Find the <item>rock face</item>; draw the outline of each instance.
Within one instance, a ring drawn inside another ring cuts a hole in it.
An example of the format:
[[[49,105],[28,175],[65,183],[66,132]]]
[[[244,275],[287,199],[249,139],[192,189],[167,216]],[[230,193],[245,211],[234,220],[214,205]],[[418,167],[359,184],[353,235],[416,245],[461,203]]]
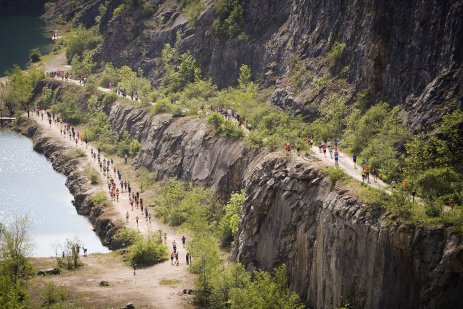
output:
[[[241,1],[244,22],[241,29],[247,36],[223,40],[217,37],[212,25],[216,16],[213,2],[204,1],[208,4],[195,23],[190,22],[185,15],[177,11],[175,0],[151,0],[146,2],[150,7],[138,5],[127,7],[119,16],[113,16],[114,9],[121,4],[123,0],[110,0],[99,24],[104,40],[95,57],[98,61],[112,62],[118,66],[129,65],[134,69],[142,68],[155,84],[159,84],[159,58],[165,44],[175,45],[182,52],[189,51],[199,60],[208,75],[221,87],[236,83],[241,64],[248,64],[252,69],[253,75],[265,86],[286,87],[293,69],[290,60],[298,56],[313,74],[319,74],[320,66],[310,64],[325,57],[336,41],[346,43],[345,50],[330,72],[335,76],[343,71],[343,77],[357,90],[366,90],[375,100],[385,100],[394,105],[401,105],[406,112],[411,129],[416,130],[426,129],[433,123],[440,120],[443,114],[456,108],[463,109],[463,18],[463,0],[435,1],[418,0],[402,1],[375,0],[371,1],[361,0],[335,2],[324,0],[267,0]],[[310,101],[273,99],[296,113],[311,114],[313,106]],[[88,25],[94,22],[97,9],[104,1],[100,0],[82,6],[81,13],[76,20]],[[68,2],[61,0],[56,7],[66,7]],[[312,84],[303,82],[305,88],[314,88]],[[71,17],[79,10],[70,10]],[[317,100],[324,99],[322,94]]]
[[[88,217],[94,228],[96,233],[102,241],[102,243],[112,249],[120,248],[120,244],[111,241],[113,237],[117,232],[119,228],[113,221],[106,216],[104,207],[95,205],[91,197],[95,191],[91,187],[88,178],[84,176],[79,159],[71,158],[67,152],[70,150],[61,140],[50,137],[38,127],[34,121],[20,119],[19,127],[22,129],[24,134],[32,139],[34,150],[45,155],[56,171],[63,174],[67,177],[66,184],[74,198],[73,203],[78,213]]]
[[[380,208],[368,208],[345,191],[333,190],[330,181],[317,169],[307,164],[282,158],[276,158],[262,163],[244,182],[249,194],[242,213],[234,255],[235,259],[246,265],[249,270],[257,268],[271,269],[282,262],[287,264],[291,280],[291,288],[296,291],[314,308],[333,308],[349,302],[355,308],[455,308],[461,306],[463,281],[463,243],[461,238],[442,228],[417,228],[406,226],[386,226],[384,211]]]
[[[226,140],[209,132],[202,119],[174,118],[167,115],[150,116],[146,111],[115,103],[106,109],[114,129],[121,133],[125,130],[142,142],[142,148],[135,163],[156,172],[159,179],[174,177],[186,181],[197,182],[211,187],[221,195],[227,196],[233,191],[246,188],[248,196],[242,212],[237,240],[232,255],[233,259],[242,263],[250,270],[261,268],[269,270],[281,263],[286,263],[289,270],[291,288],[299,293],[309,306],[315,308],[333,308],[349,302],[356,308],[459,308],[463,302],[463,239],[444,228],[418,227],[387,223],[387,214],[379,207],[368,207],[344,190],[334,187],[329,179],[317,166],[316,159],[286,158],[277,153],[268,153],[251,150],[243,143]]]
[[[234,142],[217,136],[209,131],[204,120],[200,119],[176,118],[165,114],[152,117],[149,112],[124,105],[116,102],[106,109],[112,126],[118,132],[128,131],[130,135],[138,139],[143,145],[139,154],[136,159],[135,164],[156,172],[158,179],[175,178],[186,181],[200,183],[205,186],[211,187],[225,196],[242,188],[242,172],[262,156],[259,152],[250,149],[241,142]]]

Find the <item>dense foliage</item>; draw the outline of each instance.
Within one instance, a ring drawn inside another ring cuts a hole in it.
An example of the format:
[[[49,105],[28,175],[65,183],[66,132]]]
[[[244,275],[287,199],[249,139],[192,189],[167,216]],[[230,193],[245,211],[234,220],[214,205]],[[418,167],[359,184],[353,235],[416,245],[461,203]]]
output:
[[[29,224],[27,218],[21,218],[17,217],[7,225],[0,223],[0,308],[27,308],[28,298],[26,290],[27,279],[31,272],[31,267],[27,259],[31,251],[31,243],[28,234]]]
[[[244,21],[243,13],[243,9],[239,1],[240,0],[219,0],[215,2],[216,10],[216,17],[213,23],[214,28],[218,37],[223,38],[233,38],[241,33]]]
[[[300,308],[299,299],[296,294],[289,291],[285,267],[278,268],[273,276],[263,271],[257,271],[251,275],[239,264],[231,264],[225,265],[221,255],[219,243],[226,247],[233,241],[238,229],[239,216],[246,196],[245,192],[232,194],[228,203],[224,205],[218,201],[208,189],[194,186],[173,180],[163,183],[161,191],[154,202],[156,214],[171,224],[186,227],[194,234],[193,240],[189,243],[189,251],[192,257],[191,271],[198,275],[196,281],[196,301],[201,304],[206,304],[213,308],[229,307],[234,308],[281,308]]]
[[[6,85],[0,84],[0,110],[6,110],[12,117],[16,111],[29,109],[31,105],[31,98],[33,94],[33,91],[37,83],[44,78],[44,72],[38,68],[32,66],[26,70],[21,70],[19,66],[15,65],[12,69],[7,72],[8,82]]]

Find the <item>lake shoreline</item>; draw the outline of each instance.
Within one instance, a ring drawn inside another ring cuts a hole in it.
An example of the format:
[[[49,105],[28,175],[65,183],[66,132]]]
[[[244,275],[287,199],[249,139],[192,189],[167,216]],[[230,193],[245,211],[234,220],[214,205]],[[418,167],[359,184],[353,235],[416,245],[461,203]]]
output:
[[[92,199],[92,195],[99,191],[92,187],[88,178],[84,175],[83,164],[81,158],[70,155],[71,149],[62,141],[50,135],[34,120],[23,116],[19,118],[12,128],[14,130],[31,139],[33,143],[33,149],[38,153],[43,154],[52,165],[53,169],[57,172],[66,176],[66,185],[74,199],[72,203],[76,209],[78,214],[86,217],[90,222],[96,235],[100,238],[102,244],[112,250],[118,249],[122,247],[120,243],[112,241],[114,237],[122,226],[122,224],[118,224],[111,216],[111,209],[107,206],[99,206],[95,205]]]

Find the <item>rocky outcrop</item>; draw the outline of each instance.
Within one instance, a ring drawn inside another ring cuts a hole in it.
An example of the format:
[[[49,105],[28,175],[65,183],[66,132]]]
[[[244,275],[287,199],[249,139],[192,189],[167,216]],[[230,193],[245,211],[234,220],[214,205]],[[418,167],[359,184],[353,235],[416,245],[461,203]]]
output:
[[[92,199],[92,194],[96,192],[91,186],[87,177],[84,176],[82,167],[83,165],[78,158],[69,153],[72,150],[60,140],[51,137],[44,132],[34,121],[20,118],[18,126],[21,130],[23,134],[31,138],[33,142],[33,149],[39,153],[43,153],[45,157],[49,160],[56,171],[63,174],[67,177],[66,184],[74,198],[73,204],[79,214],[88,217],[94,228],[95,233],[99,236],[103,244],[112,249],[116,249],[120,247],[116,242],[112,243],[112,238],[117,232],[120,227],[107,216],[105,212],[107,211],[104,206],[96,206]]]
[[[384,210],[379,207],[368,207],[344,190],[334,189],[328,178],[317,168],[300,160],[289,160],[285,158],[272,158],[261,163],[245,182],[248,194],[243,210],[233,256],[250,270],[261,268],[269,270],[281,263],[287,263],[291,285],[312,308],[335,308],[348,303],[354,308],[460,308],[463,300],[463,243],[462,238],[443,228],[417,227],[388,223]]]
[[[117,16],[113,15],[114,10],[123,0],[110,0],[107,4],[99,26],[105,38],[94,58],[99,61],[111,62],[118,66],[128,65],[135,69],[142,68],[157,86],[160,82],[159,58],[165,44],[175,45],[181,52],[190,51],[198,59],[208,75],[221,87],[235,84],[241,64],[249,65],[255,78],[265,87],[288,88],[294,69],[292,59],[300,58],[301,64],[311,73],[300,77],[309,81],[315,76],[320,76],[323,67],[350,84],[353,92],[366,90],[371,98],[402,106],[412,130],[426,130],[441,119],[443,114],[463,106],[462,78],[463,74],[463,31],[463,0],[439,1],[414,0],[410,1],[360,0],[341,2],[310,0],[240,1],[243,8],[243,35],[234,38],[224,39],[217,37],[213,25],[216,13],[213,1],[204,1],[206,7],[195,23],[177,10],[177,2],[169,0],[151,0],[142,5],[125,6],[125,10]],[[275,102],[298,113],[312,115],[312,109],[326,96],[322,92],[308,99],[290,94],[291,99],[272,98]],[[70,11],[68,19],[73,17],[87,25],[96,19],[97,9],[105,1],[99,0],[81,6],[80,15],[78,9]],[[345,49],[333,66],[327,64],[324,60],[336,41],[346,43]],[[311,82],[303,82],[302,92],[312,92],[316,88]],[[55,7],[65,7],[68,2],[61,0]]]
[[[141,142],[142,146],[141,150],[135,161],[136,165],[144,167],[156,173],[158,179],[176,178],[185,181],[199,183],[227,196],[232,192],[240,190],[243,186],[243,171],[256,163],[263,154],[246,146],[243,142],[236,142],[220,137],[208,130],[204,119],[177,118],[166,114],[153,116],[146,110],[134,108],[117,102],[106,108],[110,121],[114,129],[121,134],[126,131]]]
[[[349,303],[356,308],[458,308],[463,302],[463,240],[460,236],[443,227],[418,227],[398,224],[379,206],[370,206],[355,198],[349,191],[333,186],[314,158],[286,158],[277,153],[253,150],[243,142],[233,142],[209,132],[203,119],[175,118],[168,115],[152,116],[146,111],[118,103],[114,103],[106,109],[114,129],[120,133],[127,131],[142,142],[142,149],[136,160],[136,164],[155,172],[159,180],[173,177],[190,182],[197,182],[210,187],[223,196],[227,196],[233,191],[246,188],[247,196],[241,217],[237,238],[232,256],[251,270],[258,268],[269,270],[281,263],[286,263],[289,270],[291,288],[299,293],[311,308],[334,308]]]

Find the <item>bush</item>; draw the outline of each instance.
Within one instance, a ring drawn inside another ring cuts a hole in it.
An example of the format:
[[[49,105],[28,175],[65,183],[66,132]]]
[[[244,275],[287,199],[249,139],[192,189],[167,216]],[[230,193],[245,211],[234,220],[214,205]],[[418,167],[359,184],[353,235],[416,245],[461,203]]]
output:
[[[126,7],[124,3],[121,4],[117,7],[115,8],[113,12],[113,16],[116,17],[120,15],[125,9]]]
[[[128,262],[132,265],[136,265],[139,267],[146,266],[150,266],[161,262],[167,260],[168,256],[168,251],[166,245],[158,241],[155,236],[150,235],[147,240],[137,240],[129,249],[129,258]]]
[[[29,58],[30,62],[33,63],[39,62],[42,55],[41,54],[40,49],[36,48],[31,50],[30,49]]]
[[[205,8],[205,4],[204,4],[203,0],[180,0],[179,3],[181,11],[184,13],[193,24],[197,21],[201,13]]]
[[[213,113],[209,115],[207,119],[207,123],[211,126],[214,131],[219,132],[220,132],[223,122],[224,124],[224,120],[223,116],[217,113],[213,112]]]
[[[331,189],[333,189],[338,181],[342,179],[346,179],[348,177],[344,170],[339,168],[328,167],[326,170],[328,173],[331,183]]]
[[[240,128],[239,128],[237,124],[231,121],[227,120],[226,120],[221,124],[220,128],[220,132],[222,132],[225,136],[234,140],[238,140],[244,136],[244,131]]]
[[[392,193],[391,198],[394,205],[399,216],[405,219],[407,219],[411,217],[412,204],[410,200],[410,192],[401,188],[399,188],[392,191]]]
[[[130,143],[129,151],[129,155],[132,157],[133,157],[140,151],[141,147],[141,145],[139,141],[135,139],[133,139]]]
[[[143,240],[142,235],[137,231],[132,229],[126,228],[121,228],[114,237],[114,240],[121,243],[123,247],[128,246],[129,246],[135,243]]]
[[[274,270],[273,276],[266,272],[262,271],[258,271],[254,272],[252,281],[246,280],[240,283],[246,286],[240,288],[235,288],[230,291],[230,298],[231,308],[270,308],[293,309],[302,309],[304,306],[296,293],[289,290],[286,267],[283,265]]]
[[[346,45],[345,43],[338,42],[336,41],[331,48],[326,57],[327,60],[330,67],[332,67],[336,66],[337,62],[344,52]]]
[[[93,202],[96,206],[101,206],[106,205],[106,204],[108,201],[107,195],[103,192],[95,192],[91,197],[91,198]]]
[[[98,44],[102,41],[102,37],[98,33],[96,29],[86,29],[82,26],[78,27],[69,33],[66,39],[66,45],[67,47],[66,52],[66,56],[68,64],[71,64],[71,62],[76,55],[81,58],[83,57],[85,51],[91,50],[97,47]]]
[[[172,110],[172,104],[167,98],[163,98],[163,99],[158,100],[152,108],[152,112],[156,115],[164,113],[170,113]]]
[[[233,241],[238,229],[239,222],[241,210],[245,200],[246,196],[245,191],[240,193],[233,193],[231,196],[229,201],[225,207],[225,215],[221,218],[220,225],[220,237],[223,245],[229,245]]]
[[[214,29],[218,37],[225,38],[233,38],[237,36],[241,31],[244,23],[243,10],[239,0],[217,0],[216,3],[216,17],[213,23]]]
[[[67,300],[69,298],[67,290],[63,287],[59,287],[53,282],[48,282],[44,287],[42,299],[43,297],[42,306],[43,306],[47,308]]]
[[[92,170],[90,174],[90,181],[92,185],[95,185],[99,183],[99,177],[98,173],[94,170]]]

